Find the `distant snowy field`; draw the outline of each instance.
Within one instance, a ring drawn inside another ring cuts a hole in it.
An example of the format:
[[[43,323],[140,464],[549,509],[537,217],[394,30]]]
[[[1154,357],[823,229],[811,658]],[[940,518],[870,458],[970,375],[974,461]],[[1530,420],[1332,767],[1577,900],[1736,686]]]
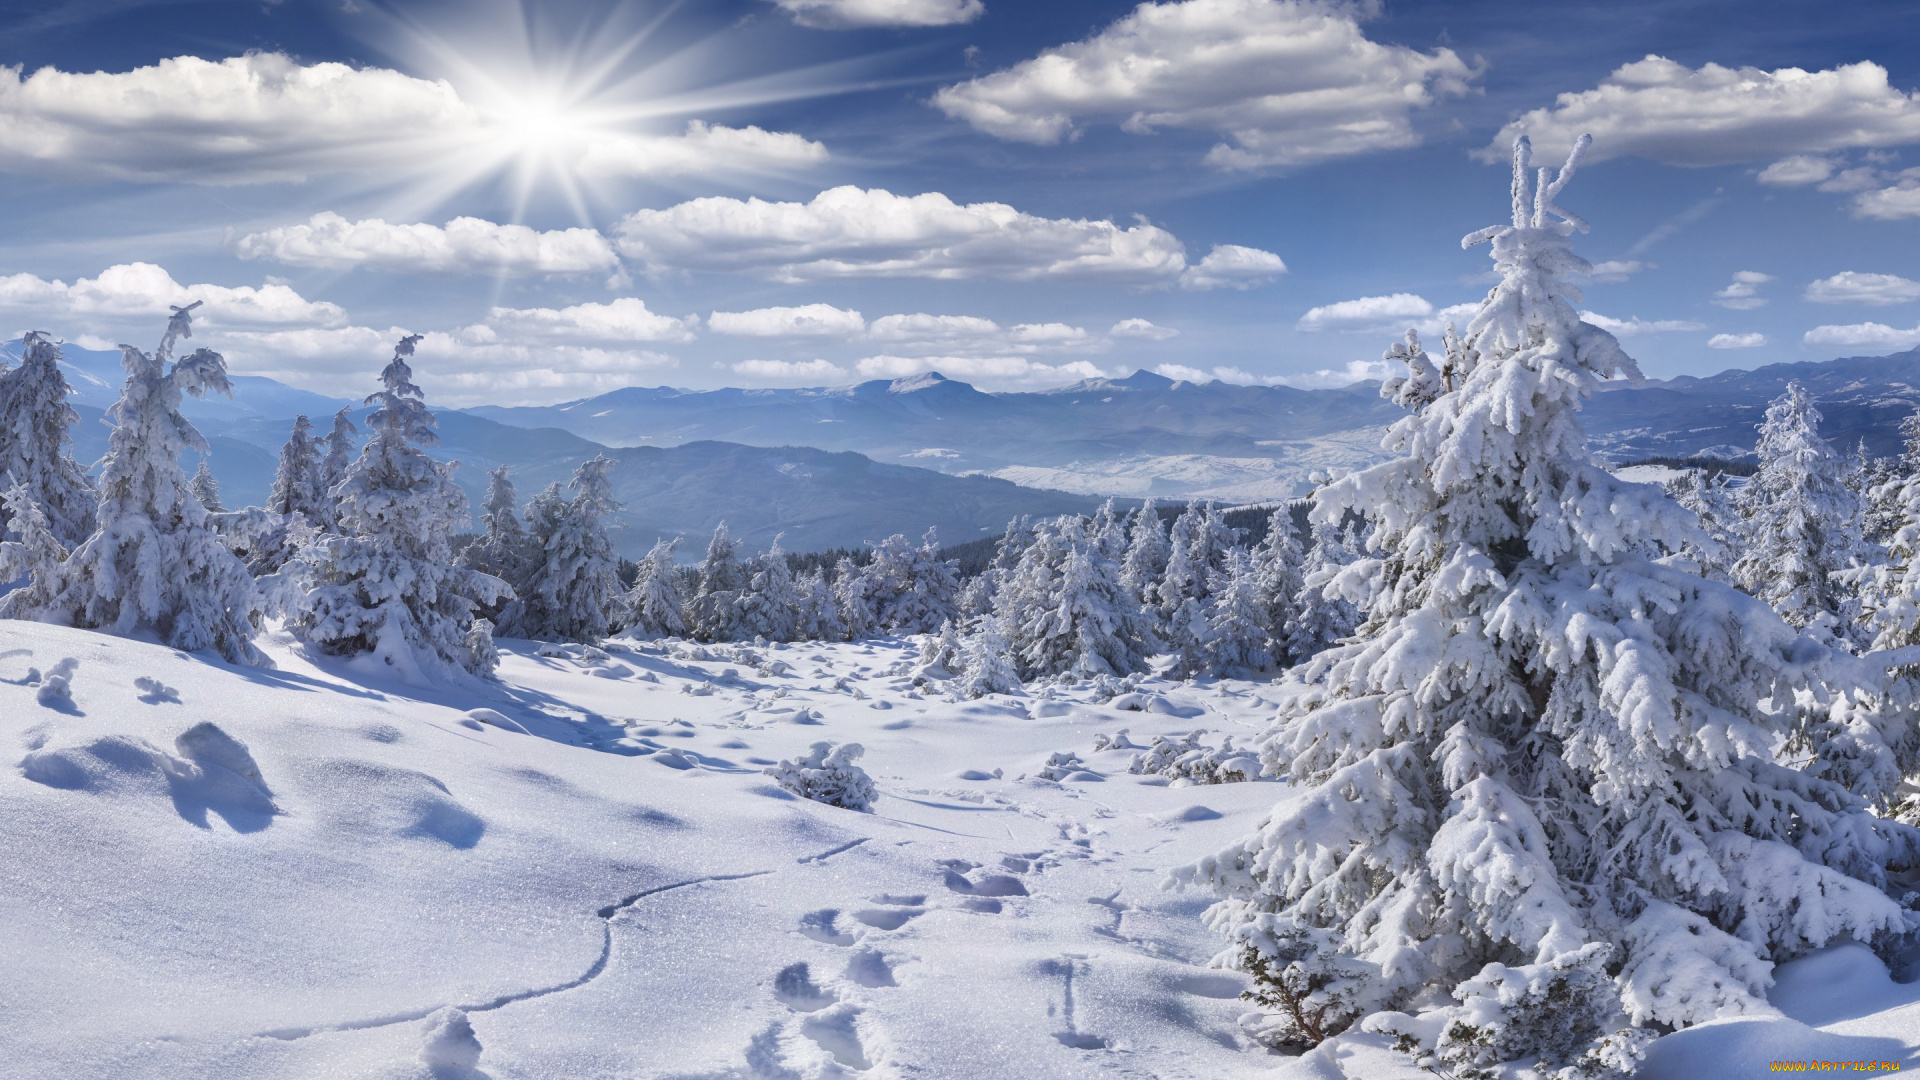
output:
[[[1239,1028],[1241,978],[1205,967],[1220,942],[1198,919],[1210,896],[1162,889],[1164,873],[1249,831],[1287,790],[1273,781],[1191,787],[1126,771],[1136,750],[1093,751],[1095,736],[1127,730],[1133,743],[1204,728],[1203,743],[1249,742],[1271,714],[1271,683],[1145,681],[1137,694],[1099,702],[1090,687],[956,704],[912,689],[915,641],[783,646],[504,646],[500,685],[469,692],[404,688],[352,663],[315,666],[277,635],[262,639],[278,670],[232,668],[148,644],[37,624],[0,621],[0,728],[14,767],[0,769],[0,1077],[798,1078],[1423,1077],[1374,1035],[1339,1038],[1303,1060],[1268,1053]],[[1791,1015],[1720,1022],[1661,1041],[1643,1077],[1760,1076],[1773,1059],[1920,1063],[1920,987],[1896,986],[1865,950],[1848,946],[1784,968],[1774,1002]],[[881,796],[870,814],[794,799],[760,770],[821,740],[861,743]],[[456,1029],[424,1063],[428,1026],[446,1027],[448,1005],[464,1010],[480,1051]],[[209,737],[179,738],[206,721],[245,744],[251,762]],[[71,700],[43,692],[69,658]]]

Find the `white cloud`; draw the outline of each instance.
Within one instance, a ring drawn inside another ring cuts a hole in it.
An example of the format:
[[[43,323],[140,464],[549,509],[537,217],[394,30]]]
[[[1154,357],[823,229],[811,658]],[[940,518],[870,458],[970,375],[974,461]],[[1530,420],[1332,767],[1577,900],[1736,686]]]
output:
[[[1505,126],[1489,146],[1475,153],[1485,161],[1506,161],[1518,134],[1528,134],[1546,159],[1564,154],[1582,132],[1595,137],[1589,161],[1631,155],[1679,166],[1713,166],[1822,154],[1849,148],[1889,147],[1920,142],[1920,98],[1891,88],[1885,67],[1865,61],[1828,70],[1732,68],[1710,63],[1696,70],[1656,55],[1621,66],[1592,90],[1559,94],[1553,107],[1532,110]],[[1772,182],[1811,171],[1804,161],[1781,169]]]
[[[1420,141],[1409,116],[1441,96],[1464,93],[1477,73],[1448,48],[1430,54],[1367,40],[1355,17],[1369,5],[1325,4],[1293,0],[1188,0],[1144,4],[1086,40],[1057,46],[1008,69],[941,89],[932,102],[945,113],[1003,139],[1050,145],[1074,135],[1077,118],[1113,118],[1133,134],[1165,127],[1217,132],[1228,137],[1207,155],[1207,163],[1225,169],[1298,166],[1362,153],[1413,146]]]
[[[1802,298],[1812,302],[1836,304],[1858,304],[1874,306],[1886,306],[1920,300],[1920,282],[1895,275],[1844,271],[1827,278],[1816,280],[1807,286]]]
[[[824,29],[853,29],[883,27],[932,27],[956,25],[972,22],[986,12],[982,0],[771,0],[801,25]]]
[[[1819,326],[1803,334],[1803,340],[1807,345],[1828,346],[1864,346],[1901,350],[1920,345],[1920,326],[1910,329],[1899,329],[1875,322],[1856,324]]]
[[[1592,281],[1609,283],[1625,281],[1632,275],[1651,268],[1652,264],[1637,260],[1610,260],[1594,264],[1590,276]]]
[[[764,381],[786,382],[816,380],[843,381],[849,376],[847,370],[827,360],[817,359],[801,362],[756,359],[738,362],[729,366],[734,372]]]
[[[1179,278],[1182,288],[1202,291],[1220,287],[1227,287],[1244,290],[1268,283],[1287,272],[1287,267],[1278,255],[1263,250],[1237,245],[1215,245],[1201,261],[1185,270]]]
[[[1296,322],[1296,330],[1311,332],[1324,331],[1373,331],[1403,327],[1408,323],[1426,318],[1435,312],[1432,304],[1418,295],[1402,293],[1365,297],[1312,308]]]
[[[457,332],[463,341],[475,344],[490,344],[503,341],[532,344],[556,340],[607,342],[682,342],[694,340],[698,317],[680,318],[652,313],[642,299],[624,296],[607,303],[586,303],[561,309],[543,308],[520,309],[493,306],[485,321]]]
[[[1086,361],[1075,361],[1058,365],[1050,365],[1015,356],[988,357],[947,356],[907,357],[883,354],[860,359],[856,366],[859,373],[869,378],[895,379],[933,371],[979,384],[1002,388],[1028,388],[1060,385],[1082,379],[1110,377],[1109,373]]]
[[[1302,389],[1316,389],[1339,388],[1358,382],[1376,382],[1387,377],[1392,371],[1392,365],[1383,360],[1354,360],[1339,369],[1321,369],[1311,372],[1277,376],[1267,381]]]
[[[301,179],[309,175],[431,159],[444,148],[472,140],[482,129],[481,119],[446,82],[418,79],[391,70],[324,63],[304,66],[279,53],[252,53],[215,62],[184,55],[122,73],[68,73],[46,66],[23,78],[21,67],[0,68],[0,170],[87,174],[125,180],[232,184]]]
[[[1655,333],[1700,331],[1706,329],[1703,323],[1685,320],[1645,320],[1635,317],[1622,320],[1590,311],[1580,311],[1580,317],[1584,321],[1618,336],[1633,336]]]
[[[1175,381],[1203,384],[1214,380],[1214,376],[1206,371],[1186,365],[1171,363],[1156,365],[1154,372]]]
[[[231,287],[208,284],[181,285],[157,264],[135,263],[111,266],[92,279],[82,278],[69,283],[22,273],[0,278],[0,309],[29,311],[38,320],[75,320],[88,331],[131,326],[143,320],[166,317],[171,306],[203,301],[195,316],[202,326],[293,325],[334,326],[346,322],[346,313],[336,304],[306,300],[285,284]],[[44,329],[60,334],[64,328],[50,322]]]
[[[1739,271],[1734,274],[1730,284],[1714,293],[1712,301],[1715,305],[1734,310],[1753,310],[1765,305],[1769,300],[1757,295],[1759,286],[1777,280],[1774,276],[1755,271]]]
[[[866,322],[859,311],[843,309],[822,303],[792,307],[771,307],[739,312],[712,312],[708,318],[708,326],[715,333],[734,336],[765,337],[855,337],[866,331]]]
[[[733,128],[696,121],[690,121],[685,134],[669,136],[642,136],[599,140],[589,143],[578,167],[583,176],[657,177],[728,172],[782,172],[818,166],[829,158],[825,145],[791,133],[765,131],[759,127]]]
[[[305,223],[249,234],[235,242],[235,251],[242,259],[267,259],[290,265],[338,268],[355,266],[405,272],[452,274],[515,274],[596,272],[617,268],[618,260],[606,238],[591,229],[579,228],[542,232],[520,225],[504,225],[469,217],[456,218],[443,227],[426,224],[390,224],[377,218],[352,222],[334,212],[322,212]]]
[[[1832,158],[1810,155],[1793,155],[1773,163],[1759,173],[1757,178],[1760,183],[1773,186],[1794,187],[1825,182],[1833,175],[1839,164]]]
[[[869,340],[885,343],[889,347],[970,355],[1023,354],[1100,350],[1108,343],[1078,327],[1060,323],[1018,324],[1007,328],[982,317],[917,313],[884,316],[873,321],[866,335]]]
[[[957,204],[940,192],[903,197],[884,190],[844,186],[823,191],[807,204],[721,197],[698,198],[663,210],[643,209],[625,218],[618,227],[620,251],[655,270],[739,271],[788,282],[847,277],[975,278],[1079,278],[1148,284],[1176,279],[1187,266],[1183,247],[1171,233],[1144,222],[1125,229],[1105,220],[1042,218],[1001,203]]]
[[[1166,340],[1179,335],[1180,331],[1174,328],[1157,325],[1143,318],[1128,318],[1115,323],[1108,331],[1109,336],[1114,338],[1151,340],[1155,341]]]
[[[1920,217],[1920,177],[1903,174],[1903,178],[1893,186],[1878,190],[1863,192],[1855,196],[1853,213],[1855,217],[1879,220],[1897,220]],[[1906,170],[1910,174],[1920,170]]]
[[[1769,339],[1763,333],[1751,332],[1738,334],[1724,333],[1713,335],[1707,342],[1709,348],[1718,349],[1736,349],[1761,347],[1769,344]]]

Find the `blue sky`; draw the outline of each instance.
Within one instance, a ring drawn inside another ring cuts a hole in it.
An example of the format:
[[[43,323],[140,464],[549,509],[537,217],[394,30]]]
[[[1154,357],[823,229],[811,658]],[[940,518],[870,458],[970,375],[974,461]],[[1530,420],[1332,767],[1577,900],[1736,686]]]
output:
[[[1596,155],[1562,200],[1595,224],[1579,249],[1600,267],[1586,303],[1655,377],[1898,350],[1920,344],[1920,19],[1903,3],[1678,2],[1309,4],[1272,0],[1198,0],[1142,5],[1075,0],[696,0],[676,5],[343,0],[13,0],[1,18],[0,127],[0,330],[44,329],[90,347],[154,338],[167,304],[204,299],[199,335],[245,371],[336,394],[356,393],[399,331],[425,332],[418,367],[431,396],[449,403],[557,402],[625,385],[824,385],[937,369],[990,389],[1037,387],[1143,367],[1189,377],[1324,385],[1371,373],[1400,327],[1438,324],[1485,291],[1486,249],[1459,250],[1458,237],[1505,215],[1504,143],[1526,129],[1547,158],[1590,130]]]

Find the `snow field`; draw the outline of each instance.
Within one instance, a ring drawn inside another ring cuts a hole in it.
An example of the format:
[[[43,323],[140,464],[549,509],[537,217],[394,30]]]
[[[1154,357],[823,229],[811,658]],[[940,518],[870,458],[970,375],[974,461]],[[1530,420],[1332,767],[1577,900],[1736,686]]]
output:
[[[946,702],[911,687],[912,642],[643,651],[505,642],[499,686],[422,695],[355,662],[309,663],[284,634],[261,639],[277,670],[230,667],[151,644],[32,623],[0,622],[0,733],[21,765],[0,771],[1,952],[14,993],[0,998],[0,1076],[201,1077],[983,1077],[1145,1075],[1204,1078],[1266,1074],[1278,1061],[1237,1029],[1239,978],[1203,967],[1219,943],[1197,920],[1210,897],[1161,889],[1165,869],[1247,831],[1286,790],[1273,782],[1196,786],[1126,772],[1137,749],[1092,751],[1095,734],[1248,736],[1268,711],[1254,684],[1165,684],[1102,705],[1083,693]],[[860,743],[881,796],[869,815],[795,799],[760,771],[823,740]],[[41,705],[40,684],[71,658],[71,703]],[[482,1050],[472,1067],[445,1013],[462,1009]],[[1081,759],[1063,782],[1038,776],[1061,753]]]

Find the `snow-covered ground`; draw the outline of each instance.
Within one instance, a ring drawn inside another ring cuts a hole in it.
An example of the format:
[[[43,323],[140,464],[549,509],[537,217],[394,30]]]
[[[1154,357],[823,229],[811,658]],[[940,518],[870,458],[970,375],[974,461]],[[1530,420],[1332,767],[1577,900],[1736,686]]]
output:
[[[1060,466],[1012,465],[993,470],[990,475],[1024,486],[1100,496],[1217,499],[1233,502],[1257,502],[1293,498],[1312,490],[1311,474],[1321,469],[1342,473],[1377,463],[1386,456],[1379,445],[1385,428],[1369,427],[1308,440],[1263,442],[1272,456],[1242,457],[1196,454],[1127,457],[1079,461]]]
[[[1208,896],[1163,889],[1164,873],[1248,831],[1287,790],[1273,781],[1192,787],[1126,771],[1136,750],[1093,751],[1094,736],[1127,730],[1133,743],[1204,728],[1203,743],[1247,742],[1269,715],[1269,685],[1146,681],[1140,693],[1100,702],[1090,688],[961,704],[912,689],[913,642],[596,651],[508,642],[498,688],[422,693],[350,664],[310,664],[283,638],[266,639],[276,670],[236,668],[144,643],[28,623],[0,622],[0,729],[15,767],[0,769],[0,1077],[978,1078],[1339,1076],[1424,1078],[1374,1036],[1347,1037],[1302,1060],[1254,1045],[1238,1026],[1240,978],[1204,966],[1219,944],[1198,920]],[[1649,1077],[1757,1076],[1776,1060],[1917,1062],[1920,988],[1895,985],[1864,949],[1832,950],[1784,970],[1776,1001],[1787,1016],[1713,1024],[1657,1043]],[[823,740],[860,743],[881,796],[868,814],[792,798],[760,771]],[[46,690],[70,658],[70,701]],[[440,1029],[438,1066],[422,1062],[429,1027]],[[201,729],[206,722],[245,744],[247,756]],[[449,1006],[463,1010],[481,1050],[463,1037]]]

